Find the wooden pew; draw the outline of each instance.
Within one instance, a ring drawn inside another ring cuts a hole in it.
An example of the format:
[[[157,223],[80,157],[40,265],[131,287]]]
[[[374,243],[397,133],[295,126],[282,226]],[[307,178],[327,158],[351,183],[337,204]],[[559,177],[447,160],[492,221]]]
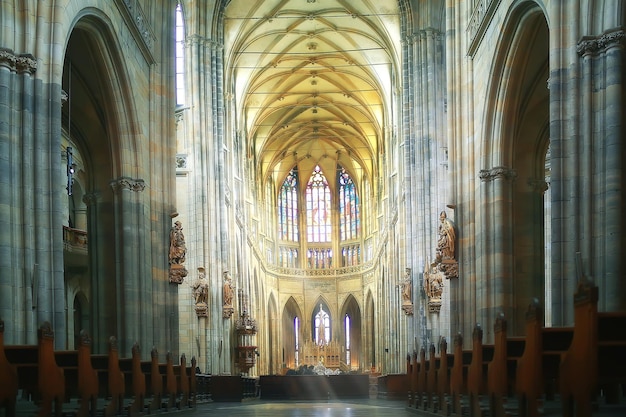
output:
[[[13,365],[17,371],[18,389],[24,389],[39,405],[38,416],[45,417],[53,415],[60,417],[62,413],[62,405],[65,399],[65,378],[63,370],[56,363],[54,351],[54,335],[50,322],[44,322],[38,330],[38,345],[27,345],[5,346],[4,350],[7,361]]]
[[[180,398],[178,400],[178,408],[180,409],[188,407],[190,391],[189,388],[189,382],[188,369],[186,363],[186,357],[184,353],[180,356],[180,366],[178,367],[177,382],[177,389],[180,394]]]
[[[610,393],[620,389],[620,384],[626,383],[626,313],[598,313],[597,309],[598,301],[598,287],[584,280],[579,283],[577,291],[574,297],[574,314],[575,324],[572,342],[568,350],[562,354],[562,359],[560,365],[560,391],[564,417],[573,417],[575,404],[577,417],[591,417],[593,405],[596,401],[600,386],[604,386]],[[606,402],[612,402],[610,396]]]
[[[190,394],[189,403],[190,407],[195,408],[197,403],[198,390],[197,373],[196,375],[197,362],[195,356],[192,356],[189,376],[190,380],[190,384],[189,386]]]
[[[437,410],[432,410],[437,413],[441,410],[447,410],[452,408],[448,406],[450,399],[450,377],[451,369],[454,363],[454,355],[447,353],[447,340],[443,337],[439,341],[440,363],[437,372],[437,392],[438,398]],[[449,414],[447,411],[444,411],[445,416]]]
[[[151,351],[151,360],[148,362],[141,362],[142,371],[148,376],[147,380],[148,384],[147,389],[147,395],[151,398],[148,407],[149,412],[152,413],[161,408],[162,404],[164,375],[161,374],[158,359],[158,350],[154,346]]]
[[[542,310],[539,306],[538,300],[534,299],[529,306],[526,315],[526,339],[523,353],[517,362],[516,373],[516,393],[518,398],[519,416],[538,417],[539,411],[540,399],[552,397],[556,388],[561,354],[569,348],[573,334],[573,327],[561,327],[547,328],[543,327],[543,317]]]
[[[426,358],[426,351],[423,346],[420,350],[420,358],[418,370],[418,404],[416,404],[416,407],[422,409],[426,409],[427,407],[428,389],[429,391],[427,376],[430,363]]]
[[[491,415],[493,417],[507,417],[510,406],[507,400],[514,394],[514,384],[517,361],[521,356],[524,350],[525,341],[522,337],[511,338],[507,338],[507,322],[502,312],[497,317],[494,326],[494,353],[492,361],[488,364],[487,379],[487,390],[489,398]]]
[[[118,346],[116,337],[110,336],[108,344],[108,354],[104,355],[91,355],[92,365],[98,372],[100,389],[100,396],[105,398],[109,401],[105,404],[104,411],[105,417],[121,414],[124,406],[125,384],[125,378],[124,373],[120,370],[119,359]]]
[[[494,351],[494,345],[483,345],[483,331],[480,325],[476,324],[474,327],[472,337],[472,350],[471,361],[468,370],[468,388],[469,404],[472,416],[482,416],[484,409],[489,407],[482,404],[482,396],[486,394],[487,390],[487,371],[489,362],[493,359]]]
[[[141,362],[141,353],[139,344],[136,342],[132,348],[132,356],[128,359],[120,359],[119,362],[120,369],[124,374],[125,379],[132,382],[128,385],[125,393],[125,397],[132,400],[128,406],[128,413],[130,417],[144,411],[144,405],[146,394],[146,377],[142,371]]]
[[[88,334],[85,330],[81,330],[79,338],[78,353],[78,366],[79,370],[78,381],[78,390],[81,402],[79,410],[77,412],[77,416],[80,417],[96,414],[97,404],[99,389],[98,372],[93,369],[91,361],[91,347],[92,341]]]
[[[408,353],[406,357],[407,370],[406,372],[409,383],[408,402],[408,407],[413,407],[416,405],[417,399],[417,353],[414,351],[412,355]]]
[[[166,400],[163,405],[165,405],[166,410],[172,410],[176,405],[177,387],[177,383],[176,376],[174,370],[173,361],[171,352],[167,352],[166,356],[166,360],[165,364],[159,364],[159,373],[163,375],[164,381],[164,390],[163,399]]]
[[[0,408],[5,408],[5,414],[7,417],[11,417],[15,415],[15,409],[18,390],[18,376],[16,367],[8,362],[5,354],[4,343],[4,321],[0,318]]]
[[[463,350],[463,338],[461,334],[456,334],[454,341],[454,358],[452,367],[450,373],[450,400],[448,404],[445,405],[450,407],[444,411],[448,416],[452,413],[458,415],[462,415],[465,405],[463,402],[463,396],[467,394],[467,386],[468,370],[472,357],[472,351],[467,351]]]
[[[427,388],[426,409],[436,412],[438,408],[438,401],[439,397],[438,390],[438,383],[437,378],[440,365],[440,358],[436,356],[436,351],[435,346],[432,342],[429,349],[429,354],[426,381]]]
[[[55,360],[58,366],[63,369],[65,380],[65,399],[67,403],[73,399],[78,401],[79,405],[78,410],[71,410],[79,416],[95,415],[99,389],[98,374],[93,368],[91,362],[91,340],[86,332],[82,330],[79,337],[77,350],[63,350],[54,352]]]

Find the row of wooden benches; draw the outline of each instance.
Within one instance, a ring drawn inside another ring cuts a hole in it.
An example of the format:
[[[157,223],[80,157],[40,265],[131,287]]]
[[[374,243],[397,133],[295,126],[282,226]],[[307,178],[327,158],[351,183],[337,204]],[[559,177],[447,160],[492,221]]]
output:
[[[133,415],[163,409],[194,407],[197,393],[196,360],[192,358],[190,366],[187,366],[185,355],[181,356],[179,364],[174,364],[172,356],[168,351],[165,362],[159,363],[157,350],[153,347],[150,361],[142,361],[138,344],[133,345],[131,358],[119,358],[116,337],[111,337],[108,344],[108,354],[91,354],[91,338],[83,331],[80,336],[77,350],[54,351],[54,335],[49,322],[44,323],[38,330],[38,345],[4,345],[4,321],[0,320],[0,409],[4,407],[6,417],[15,416],[18,395],[37,405],[37,416],[60,416],[67,413],[68,403],[76,406],[70,413],[80,416],[101,414],[108,416],[123,414]]]
[[[472,350],[464,350],[462,335],[455,336],[453,353],[448,353],[445,338],[439,342],[439,353],[432,344],[428,353],[424,350],[407,356],[407,373],[409,381],[409,406],[444,415],[461,415],[502,417],[513,415],[537,417],[545,401],[554,400],[554,404],[560,404],[560,416],[590,417],[600,402],[613,403],[620,401],[626,381],[626,313],[598,313],[598,288],[584,281],[579,285],[575,298],[575,323],[573,327],[544,327],[542,310],[535,300],[526,313],[526,337],[507,337],[507,323],[504,316],[497,317],[494,327],[494,344],[483,344],[483,331],[478,325],[474,328]]]

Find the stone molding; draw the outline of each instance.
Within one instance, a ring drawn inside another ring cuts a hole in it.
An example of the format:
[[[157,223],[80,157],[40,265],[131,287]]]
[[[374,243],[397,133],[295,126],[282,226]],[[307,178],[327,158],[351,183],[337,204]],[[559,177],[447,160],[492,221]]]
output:
[[[154,62],[153,51],[156,40],[156,37],[143,10],[140,5],[138,0],[116,0],[118,8],[123,12],[122,14],[128,26],[133,33],[138,45],[144,54],[148,62],[152,63]]]
[[[482,182],[490,182],[497,179],[514,180],[517,176],[517,172],[513,169],[506,167],[502,166],[498,166],[490,169],[484,169],[479,171],[479,177]]]
[[[624,42],[625,34],[624,30],[620,29],[614,29],[597,36],[586,36],[582,38],[577,45],[577,52],[580,56],[591,55],[598,55],[605,52],[610,48],[616,46],[622,46]]]
[[[493,0],[476,0],[469,21],[468,26],[466,30],[468,38],[468,55],[473,57],[481,42],[500,2]]]
[[[131,191],[140,192],[145,189],[145,184],[144,180],[140,179],[133,179],[126,177],[122,177],[118,179],[111,181],[110,185],[113,191],[116,192],[126,189]]]
[[[29,54],[15,54],[12,50],[4,48],[0,48],[0,65],[8,68],[21,74],[26,73],[33,75],[36,71],[38,66],[37,62],[33,55]]]

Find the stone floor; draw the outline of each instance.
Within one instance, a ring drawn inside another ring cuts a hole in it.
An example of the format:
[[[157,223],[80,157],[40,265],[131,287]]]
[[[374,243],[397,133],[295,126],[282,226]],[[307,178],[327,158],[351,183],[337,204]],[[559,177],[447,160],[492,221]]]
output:
[[[321,402],[286,402],[254,400],[237,403],[211,403],[198,405],[194,415],[198,416],[211,415],[246,417],[399,417],[416,415],[405,409],[405,402],[386,401],[365,399],[363,400],[352,400]]]
[[[241,402],[207,402],[198,404],[195,409],[175,410],[167,412],[156,412],[155,416],[169,417],[208,416],[237,417],[398,417],[409,416],[432,417],[441,417],[443,414],[435,414],[419,410],[407,408],[405,401],[392,401],[372,399],[333,401],[267,401],[256,399],[252,399]],[[592,413],[594,417],[626,417],[626,401],[618,405],[602,405]],[[562,415],[559,402],[545,402],[540,413],[541,417],[561,417]],[[37,410],[32,404],[19,401],[17,409],[17,417],[30,417],[36,415]],[[74,416],[74,413],[64,413],[64,416]],[[0,409],[0,417],[4,416],[4,410]],[[71,407],[72,411],[77,408],[75,404]]]
[[[288,402],[253,400],[236,403],[211,403],[199,404],[195,411],[173,413],[172,415],[185,416],[189,415],[200,416],[257,417],[399,417],[408,416],[441,417],[441,414],[434,414],[413,409],[407,409],[405,401],[392,401],[369,399],[353,400],[318,402],[310,402],[300,401]],[[593,417],[626,417],[626,403],[615,406],[603,405],[593,413]],[[546,402],[540,414],[544,417],[562,416],[559,404],[555,402]]]

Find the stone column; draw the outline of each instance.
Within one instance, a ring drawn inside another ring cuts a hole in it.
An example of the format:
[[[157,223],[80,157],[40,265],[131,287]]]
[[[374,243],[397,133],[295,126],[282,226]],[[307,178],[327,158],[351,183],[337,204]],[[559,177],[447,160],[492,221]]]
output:
[[[146,324],[142,315],[142,307],[149,295],[142,292],[141,283],[142,279],[140,265],[143,261],[143,251],[142,230],[143,226],[140,222],[141,206],[140,194],[145,188],[144,180],[122,177],[110,183],[114,196],[114,201],[116,232],[115,240],[117,249],[116,257],[117,271],[116,275],[117,283],[117,317],[120,325],[118,339],[120,352],[130,357],[132,345],[141,341],[140,329]]]
[[[588,275],[600,286],[599,309],[605,311],[623,311],[626,307],[626,284],[623,279],[626,266],[624,258],[626,225],[622,219],[625,211],[624,194],[624,139],[625,135],[624,118],[624,83],[623,79],[626,35],[622,28],[615,28],[597,36],[584,36],[577,46],[577,51],[582,61],[581,99],[581,170],[579,190],[586,197],[581,200],[582,235],[584,247],[581,243],[583,270],[577,273]]]
[[[481,328],[492,329],[496,315],[500,312],[504,312],[506,317],[512,317],[513,305],[512,285],[513,271],[512,238],[513,229],[511,212],[512,198],[512,182],[516,177],[516,172],[509,168],[501,166],[480,171],[480,178],[483,183],[483,187],[488,187],[487,198],[488,205],[486,208],[490,214],[485,225],[485,239],[492,244],[488,247],[487,266],[485,273],[477,287],[484,289],[478,292],[476,321],[481,324]]]
[[[195,191],[189,200],[188,216],[189,258],[195,260],[198,265],[205,265],[210,291],[208,303],[212,310],[207,320],[207,336],[208,353],[206,370],[214,374],[226,371],[231,372],[234,366],[232,359],[234,334],[231,321],[223,318],[218,309],[222,306],[221,281],[222,272],[230,268],[229,237],[229,221],[225,185],[229,182],[225,175],[225,163],[224,158],[226,135],[224,120],[225,99],[223,65],[223,11],[219,3],[214,8],[208,8],[204,1],[191,1],[185,10],[187,18],[188,35],[185,42],[190,103],[189,116],[184,119],[189,133],[188,152],[192,168],[189,173],[189,187]],[[232,271],[235,277],[238,271]]]

